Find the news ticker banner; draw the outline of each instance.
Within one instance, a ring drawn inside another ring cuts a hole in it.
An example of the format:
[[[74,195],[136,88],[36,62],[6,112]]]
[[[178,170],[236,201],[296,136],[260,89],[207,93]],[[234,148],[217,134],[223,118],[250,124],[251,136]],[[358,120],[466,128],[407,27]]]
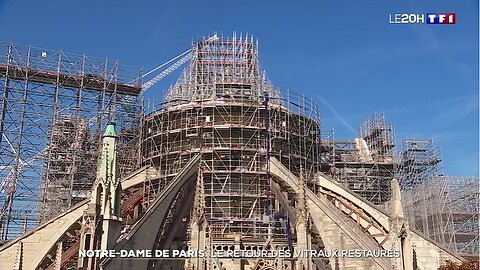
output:
[[[279,257],[287,259],[296,258],[382,258],[397,258],[401,256],[398,250],[368,250],[356,249],[334,250],[291,250],[280,250],[212,250],[210,256],[212,258],[239,259],[277,258]],[[178,259],[201,258],[205,258],[206,254],[205,250],[79,250],[79,257],[113,258],[154,259]]]
[[[392,24],[441,24],[441,25],[445,24],[449,25],[450,24],[456,24],[456,13],[429,13],[425,14],[405,13],[396,13],[389,15],[389,23]]]

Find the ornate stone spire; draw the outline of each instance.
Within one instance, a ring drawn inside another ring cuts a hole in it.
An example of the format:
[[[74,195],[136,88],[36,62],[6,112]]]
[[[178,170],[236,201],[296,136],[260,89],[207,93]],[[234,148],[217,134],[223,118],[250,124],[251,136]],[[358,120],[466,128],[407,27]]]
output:
[[[117,168],[116,164],[117,144],[118,137],[115,131],[115,124],[110,122],[107,126],[102,139],[102,147],[98,163],[96,179],[92,191],[90,201],[83,217],[80,241],[80,250],[92,250],[97,249],[99,245],[102,250],[112,249],[120,235],[121,227],[121,196],[122,190],[120,181],[117,177]],[[87,269],[98,269],[98,261],[94,258],[86,258],[78,261],[78,266]]]
[[[197,179],[195,191],[195,195],[193,207],[192,220],[198,224],[203,220],[204,212],[204,206],[205,200],[204,189],[203,176],[201,172],[199,171],[197,175]]]
[[[299,181],[300,179],[299,185],[300,189],[298,195],[297,213],[297,222],[301,222],[305,224],[306,225],[308,220],[307,209],[305,193],[305,182],[303,170],[303,168],[301,165],[300,170],[300,176]]]
[[[396,179],[392,179],[391,184],[392,199],[391,200],[391,207],[390,211],[391,215],[390,220],[390,226],[389,239],[394,250],[400,251],[400,257],[392,259],[393,264],[391,269],[413,270],[413,256],[412,245],[410,240],[408,220],[404,217],[403,208],[401,200],[400,187],[398,182]]]

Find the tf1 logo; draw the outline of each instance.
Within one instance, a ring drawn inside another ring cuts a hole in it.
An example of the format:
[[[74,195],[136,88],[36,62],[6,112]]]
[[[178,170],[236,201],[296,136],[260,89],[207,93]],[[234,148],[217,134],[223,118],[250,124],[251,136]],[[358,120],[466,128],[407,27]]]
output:
[[[416,14],[410,14],[398,13],[396,14],[390,14],[390,24],[425,24],[423,23],[432,24],[456,24],[456,13],[438,13]]]

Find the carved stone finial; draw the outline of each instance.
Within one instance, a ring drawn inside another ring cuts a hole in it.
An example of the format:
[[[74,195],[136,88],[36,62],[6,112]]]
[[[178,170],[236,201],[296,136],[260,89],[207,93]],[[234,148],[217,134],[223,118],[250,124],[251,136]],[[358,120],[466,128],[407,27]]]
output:
[[[196,221],[198,224],[203,219],[204,211],[204,202],[205,200],[203,184],[203,176],[201,172],[199,171],[197,175],[197,180],[196,184],[194,201],[192,217],[192,221]]]
[[[392,218],[402,218],[404,217],[403,208],[401,200],[400,188],[398,180],[394,179],[392,179],[391,184],[392,197],[391,202],[391,214]]]
[[[303,167],[301,165],[300,169],[300,173],[299,184],[300,189],[298,195],[298,204],[296,208],[297,208],[297,215],[298,222],[301,222],[305,224],[307,223],[307,215],[305,191],[305,180],[303,171]]]

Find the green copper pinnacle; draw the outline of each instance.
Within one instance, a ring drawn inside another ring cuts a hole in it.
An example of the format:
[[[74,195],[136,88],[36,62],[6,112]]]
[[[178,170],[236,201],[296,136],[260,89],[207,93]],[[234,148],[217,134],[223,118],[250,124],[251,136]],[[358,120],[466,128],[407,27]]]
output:
[[[112,122],[108,124],[107,125],[104,135],[103,133],[103,137],[112,137],[117,138],[117,135],[115,129],[116,124]]]

